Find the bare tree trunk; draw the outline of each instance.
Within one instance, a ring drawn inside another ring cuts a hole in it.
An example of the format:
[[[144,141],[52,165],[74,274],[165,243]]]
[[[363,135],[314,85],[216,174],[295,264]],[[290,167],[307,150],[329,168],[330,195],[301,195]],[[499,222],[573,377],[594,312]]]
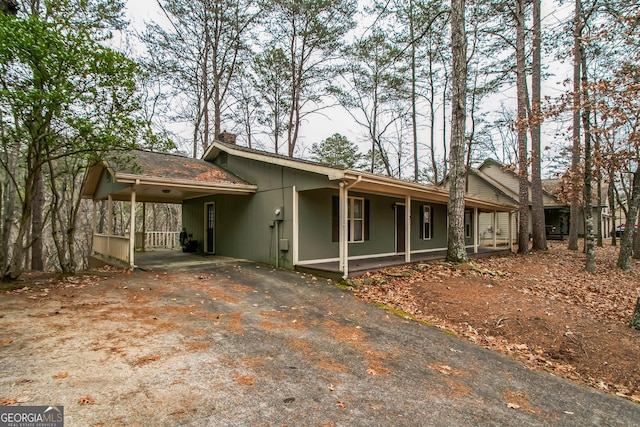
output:
[[[429,78],[430,82],[429,87],[429,107],[430,127],[429,132],[430,154],[433,177],[433,184],[438,185],[439,181],[438,164],[437,166],[435,143],[435,118],[436,114],[435,103],[435,93],[432,55],[429,55]],[[442,140],[446,142],[446,139]]]
[[[450,156],[451,178],[449,201],[447,211],[448,223],[448,246],[446,260],[453,262],[466,262],[468,258],[465,250],[464,217],[465,202],[464,194],[466,171],[464,162],[465,158],[465,138],[467,75],[465,24],[464,10],[465,6],[465,0],[451,0],[451,38],[452,60],[452,101]]]
[[[44,197],[43,172],[41,170],[37,179],[36,192],[34,196],[33,205],[31,224],[31,269],[35,271],[44,271],[43,252],[43,223]]]
[[[636,306],[630,322],[630,327],[633,329],[640,330],[640,295],[637,300]]]
[[[595,272],[595,239],[593,229],[593,211],[592,204],[593,192],[592,194],[593,177],[592,140],[590,126],[590,112],[589,97],[587,89],[587,80],[586,59],[583,51],[581,54],[582,61],[582,65],[581,69],[582,77],[583,98],[586,105],[582,110],[582,122],[584,130],[585,148],[584,197],[585,239],[585,249],[586,257],[585,270],[592,273]]]
[[[210,97],[209,92],[208,61],[209,57],[210,41],[209,25],[208,2],[203,2],[204,14],[205,39],[204,52],[202,58],[202,63],[201,70],[203,105],[203,139],[202,143],[203,153],[207,150],[210,142],[209,129],[209,103]],[[219,134],[215,133],[213,138],[217,138]]]
[[[637,168],[633,175],[633,186],[629,203],[626,217],[627,219],[625,229],[621,239],[621,245],[617,264],[618,268],[627,271],[631,271],[631,264],[630,260],[633,252],[632,247],[633,233],[634,235],[635,229],[632,219],[637,217],[639,213],[640,195],[640,168]]]
[[[533,250],[547,250],[546,232],[541,171],[541,124],[543,117],[541,110],[541,37],[542,33],[541,24],[541,0],[533,0],[533,29],[532,52],[532,116],[530,118],[532,153],[531,166],[532,180],[531,178],[532,212]]]
[[[525,9],[524,0],[517,0],[515,17],[516,23],[516,46],[517,90],[517,115],[518,166],[519,188],[519,219],[518,242],[518,253],[525,254],[529,252],[529,195],[528,162],[527,131],[528,131],[527,108],[526,68],[525,47]]]
[[[6,271],[8,267],[8,263],[10,255],[10,241],[13,223],[16,201],[16,191],[14,183],[10,176],[6,176],[2,184],[4,197],[2,201],[3,209],[0,211],[2,216],[2,240],[0,243],[2,246],[0,261],[1,272]],[[15,150],[6,152],[7,159],[5,159],[8,170],[15,170],[16,158],[15,153],[20,147],[16,144]]]
[[[640,233],[636,230],[633,235],[633,258],[636,259],[640,259]],[[636,223],[640,224],[640,205],[638,208],[638,218],[636,222]]]
[[[616,225],[616,212],[617,212],[615,196],[615,185],[613,177],[613,173],[610,169],[608,172],[609,181],[608,194],[608,200],[611,213],[611,246],[617,246]]]
[[[442,103],[442,130],[443,152],[443,171],[442,176],[448,176],[449,172],[449,166],[447,160],[449,157],[447,153],[447,129],[446,122],[447,124],[446,112],[447,92],[449,80],[449,76],[447,73],[447,68],[445,63],[444,56],[441,56],[444,68],[443,70],[444,76]]]
[[[416,51],[414,39],[414,7],[413,0],[410,0],[409,26],[411,45],[411,117],[412,133],[413,151],[414,173],[414,181],[418,183],[419,177],[419,160],[418,147],[417,124],[417,118],[416,73]]]
[[[582,57],[582,42],[581,44],[582,31],[584,23],[582,17],[582,4],[581,0],[576,0],[575,5],[574,28],[574,42],[573,105],[573,139],[570,175],[571,182],[577,185],[573,188],[579,188],[578,183],[581,182],[580,176],[581,146],[580,136],[581,102],[581,86],[580,88]],[[568,249],[573,250],[578,250],[578,218],[580,210],[579,192],[574,190],[570,196],[570,227],[569,234]]]

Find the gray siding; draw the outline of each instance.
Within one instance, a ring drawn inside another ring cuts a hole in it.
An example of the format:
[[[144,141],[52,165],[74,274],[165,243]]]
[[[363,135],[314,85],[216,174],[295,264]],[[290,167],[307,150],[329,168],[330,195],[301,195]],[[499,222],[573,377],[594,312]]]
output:
[[[288,188],[281,189],[260,191],[255,194],[246,196],[224,195],[188,200],[183,205],[183,217],[184,225],[199,243],[199,250],[204,251],[204,210],[205,203],[212,201],[216,203],[215,232],[215,254],[240,258],[244,258],[289,268],[293,268],[292,254],[291,248],[285,252],[280,251],[278,247],[279,239],[288,239],[291,245],[293,236],[292,189]],[[276,227],[274,219],[274,209],[283,207],[284,220],[279,222]]]
[[[495,231],[493,228],[493,213],[489,212],[481,212],[479,216],[479,223],[478,240],[480,245],[493,245],[494,235],[497,243],[503,243],[508,242],[509,230],[509,213],[497,213],[497,225]],[[515,239],[517,230],[517,216],[515,213],[512,217],[512,238]]]
[[[131,184],[126,184],[114,182],[110,177],[109,173],[105,168],[102,173],[99,181],[94,195],[94,199],[98,200],[107,198],[109,194],[113,194],[118,192],[131,186]]]
[[[287,168],[278,165],[237,157],[227,156],[225,163],[222,163],[220,158],[216,158],[216,163],[228,170],[232,172],[240,178],[248,182],[259,186],[259,191],[263,191],[281,188],[289,188],[295,186],[298,191],[302,191],[314,189],[320,189],[331,187],[338,189],[338,182],[331,183],[326,176],[316,174]]]
[[[502,203],[513,203],[517,201],[497,190],[475,174],[471,173],[468,177],[468,194],[474,196],[481,198],[488,201]]]
[[[370,206],[369,239],[368,241],[349,244],[349,256],[356,256],[380,254],[391,253],[395,253],[396,240],[395,219],[395,212],[394,207],[395,203],[402,203],[404,199],[373,195],[353,192],[349,192],[349,196],[358,197],[362,197],[369,200]]]
[[[319,259],[331,259],[339,256],[339,242],[332,242],[332,197],[338,195],[338,191],[326,189],[320,190],[304,191],[299,193],[298,197],[299,219],[299,261]]]
[[[339,257],[339,243],[332,241],[333,220],[332,215],[332,198],[340,193],[335,190],[324,189],[300,192],[298,201],[299,209],[299,261],[305,261],[319,259],[332,259]],[[395,226],[395,214],[394,207],[395,203],[401,203],[403,199],[354,192],[350,192],[349,197],[361,197],[369,202],[369,239],[362,242],[349,243],[349,256],[362,256],[389,253],[394,253],[396,241]]]
[[[425,250],[443,248],[447,248],[447,206],[442,204],[435,204],[422,201],[417,201],[413,200],[411,204],[411,250]],[[421,236],[421,210],[424,205],[428,205],[432,207],[433,234],[431,239],[422,239]]]

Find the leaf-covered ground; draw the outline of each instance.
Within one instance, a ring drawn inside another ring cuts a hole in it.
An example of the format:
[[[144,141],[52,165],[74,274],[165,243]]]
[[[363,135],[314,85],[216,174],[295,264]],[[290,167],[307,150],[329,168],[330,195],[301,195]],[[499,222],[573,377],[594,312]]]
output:
[[[352,282],[356,294],[364,299],[387,305],[487,348],[504,353],[521,361],[531,369],[541,369],[640,403],[640,332],[628,327],[640,290],[640,261],[633,260],[633,272],[627,273],[615,268],[619,248],[608,246],[596,249],[597,273],[591,274],[584,272],[584,253],[566,250],[566,242],[550,242],[549,252],[479,259],[459,266],[438,262],[391,268],[364,276]]]

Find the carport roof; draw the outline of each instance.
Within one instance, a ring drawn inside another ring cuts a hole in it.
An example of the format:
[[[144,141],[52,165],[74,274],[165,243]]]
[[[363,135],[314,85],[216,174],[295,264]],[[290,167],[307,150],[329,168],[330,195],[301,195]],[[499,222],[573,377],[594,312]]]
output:
[[[137,201],[180,203],[186,199],[215,194],[247,194],[255,192],[257,187],[244,181],[231,173],[210,162],[178,155],[137,150],[125,153],[113,153],[107,156],[105,161],[90,168],[82,192],[83,197],[96,200],[105,199],[110,193],[114,200],[130,200],[132,188],[135,188]]]

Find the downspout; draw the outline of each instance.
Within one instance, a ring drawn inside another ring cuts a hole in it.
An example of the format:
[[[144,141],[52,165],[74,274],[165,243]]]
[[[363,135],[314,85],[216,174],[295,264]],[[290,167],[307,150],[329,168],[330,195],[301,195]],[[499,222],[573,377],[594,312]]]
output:
[[[343,274],[342,278],[346,280],[348,277],[348,232],[347,228],[348,224],[348,209],[347,205],[348,201],[348,191],[356,185],[362,180],[362,176],[358,175],[357,179],[350,184],[346,184],[345,181],[340,182],[340,215],[341,219],[340,238],[340,261]]]
[[[410,264],[411,260],[411,220],[410,222],[411,214],[411,196],[406,194],[405,199],[405,219],[404,217],[405,225],[405,262]]]

